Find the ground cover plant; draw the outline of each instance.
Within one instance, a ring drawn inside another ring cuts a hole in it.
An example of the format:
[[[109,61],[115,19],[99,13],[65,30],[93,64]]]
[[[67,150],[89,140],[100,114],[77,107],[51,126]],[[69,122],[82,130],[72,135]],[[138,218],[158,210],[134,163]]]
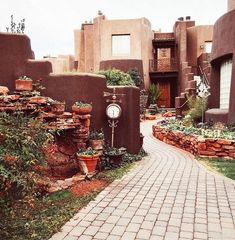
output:
[[[104,171],[98,173],[93,179],[81,182],[66,190],[59,191],[51,194],[42,194],[32,198],[31,195],[26,195],[24,199],[19,199],[14,201],[14,204],[7,204],[6,201],[0,201],[0,209],[1,207],[0,216],[1,219],[0,224],[0,239],[9,240],[45,240],[50,238],[54,233],[58,232],[63,225],[81,208],[88,204],[103,188],[116,179],[121,177],[128,172],[133,165],[135,161],[139,161],[146,154],[142,149],[139,154],[135,155],[126,153],[124,156],[123,162],[120,167],[116,168],[107,167]]]
[[[199,162],[206,166],[210,169],[219,173],[225,176],[234,180],[235,180],[235,162],[234,160],[230,160],[222,158],[198,158]]]
[[[209,124],[203,124],[203,126],[190,123],[188,123],[187,119],[180,120],[172,119],[167,119],[169,120],[164,120],[159,123],[161,125],[165,127],[170,130],[177,130],[182,132],[186,135],[192,134],[204,137],[205,138],[221,138],[231,140],[235,140],[235,134],[234,127],[232,126],[227,126],[221,123]]]

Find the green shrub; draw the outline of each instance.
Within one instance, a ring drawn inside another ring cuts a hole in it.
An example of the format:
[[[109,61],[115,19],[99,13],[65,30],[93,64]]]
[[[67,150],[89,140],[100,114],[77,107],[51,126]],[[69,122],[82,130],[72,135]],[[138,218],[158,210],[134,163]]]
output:
[[[140,86],[143,84],[143,79],[142,79],[140,74],[137,68],[136,67],[134,68],[130,68],[127,73],[128,73],[133,81],[134,81],[135,85],[139,87]]]
[[[186,117],[187,115],[195,122],[200,121],[202,117],[202,114],[207,110],[207,106],[208,100],[207,98],[194,97],[192,96],[188,98],[188,102],[189,112],[188,110]]]
[[[123,72],[117,69],[111,69],[107,70],[102,70],[98,72],[100,74],[105,76],[107,80],[107,85],[110,86],[121,86],[125,85],[130,86],[135,86],[135,84],[133,80],[132,79],[129,74]]]
[[[0,192],[3,192],[5,196],[8,200],[12,200],[25,197],[27,195],[34,195],[36,191],[34,180],[34,175],[33,166],[37,164],[44,164],[45,162],[42,146],[44,142],[48,139],[48,135],[41,127],[42,123],[41,120],[25,116],[21,111],[17,111],[11,114],[9,114],[4,112],[0,114],[0,131],[2,140],[0,146]]]
[[[161,95],[161,93],[159,89],[159,84],[155,85],[154,83],[150,85],[148,91],[149,89],[149,103],[152,104],[157,104],[159,99]]]

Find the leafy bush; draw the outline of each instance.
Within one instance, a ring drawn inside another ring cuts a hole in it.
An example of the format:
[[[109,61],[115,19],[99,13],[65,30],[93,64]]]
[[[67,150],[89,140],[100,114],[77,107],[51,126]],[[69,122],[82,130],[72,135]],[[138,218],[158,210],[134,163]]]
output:
[[[132,79],[130,75],[121,71],[117,69],[110,69],[108,70],[102,70],[98,72],[100,74],[105,76],[107,80],[107,85],[110,86],[121,86],[125,85],[130,86],[135,86],[135,82]]]
[[[202,119],[202,114],[207,110],[207,106],[208,100],[207,98],[194,97],[192,96],[188,98],[188,102],[189,110],[187,113],[193,121],[200,121],[201,117]]]
[[[18,111],[11,114],[0,113],[0,131],[2,140],[0,146],[0,190],[9,200],[13,200],[17,198],[25,197],[27,195],[34,195],[36,191],[34,180],[34,175],[33,166],[37,164],[45,164],[44,155],[42,151],[42,145],[48,138],[47,134],[41,127],[41,120],[30,117],[24,116],[22,112]]]
[[[156,86],[154,83],[150,85],[149,88],[149,103],[152,104],[157,104],[159,99],[161,95],[161,93],[159,89],[159,85],[157,84]]]
[[[143,83],[143,79],[142,79],[140,74],[137,68],[136,67],[134,68],[130,68],[127,73],[129,74],[131,78],[135,83],[136,86],[141,86]]]

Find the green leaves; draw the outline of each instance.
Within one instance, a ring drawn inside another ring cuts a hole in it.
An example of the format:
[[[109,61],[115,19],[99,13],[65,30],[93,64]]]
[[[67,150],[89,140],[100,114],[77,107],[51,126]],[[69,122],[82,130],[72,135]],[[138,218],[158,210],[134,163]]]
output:
[[[128,73],[125,73],[117,69],[110,69],[108,70],[102,70],[98,72],[100,74],[105,76],[107,80],[107,85],[110,86],[121,86],[125,85],[130,86],[135,86],[135,84],[131,77]]]
[[[132,79],[135,83],[136,86],[140,86],[144,83],[143,79],[142,79],[140,74],[137,68],[136,67],[134,68],[130,68],[127,73],[129,74]]]
[[[36,164],[41,164],[45,163],[44,155],[42,151],[42,146],[48,137],[47,133],[41,128],[42,122],[39,120],[31,116],[25,116],[23,112],[17,111],[13,113],[0,113],[0,132],[3,139],[0,145],[0,180],[0,189],[5,189],[5,195],[9,201],[14,201],[18,198],[26,196],[27,194],[32,195],[36,194],[35,189],[34,182],[32,178],[32,166]]]
[[[161,93],[159,89],[159,84],[155,85],[154,83],[150,85],[149,88],[149,103],[152,104],[157,104],[159,99],[161,95]]]

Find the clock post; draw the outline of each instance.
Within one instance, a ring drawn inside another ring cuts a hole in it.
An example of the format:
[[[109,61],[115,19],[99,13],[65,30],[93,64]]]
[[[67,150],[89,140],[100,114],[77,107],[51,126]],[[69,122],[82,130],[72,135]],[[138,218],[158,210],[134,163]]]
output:
[[[111,147],[115,146],[114,145],[114,141],[115,129],[117,126],[118,121],[117,119],[121,116],[122,110],[120,105],[116,103],[121,102],[121,100],[119,99],[117,99],[117,95],[125,95],[123,94],[116,94],[115,89],[114,87],[113,89],[113,93],[105,92],[104,93],[104,97],[111,96],[111,99],[108,99],[105,101],[110,103],[106,108],[106,115],[108,116],[109,120],[108,119],[109,126],[112,129],[111,134]]]

